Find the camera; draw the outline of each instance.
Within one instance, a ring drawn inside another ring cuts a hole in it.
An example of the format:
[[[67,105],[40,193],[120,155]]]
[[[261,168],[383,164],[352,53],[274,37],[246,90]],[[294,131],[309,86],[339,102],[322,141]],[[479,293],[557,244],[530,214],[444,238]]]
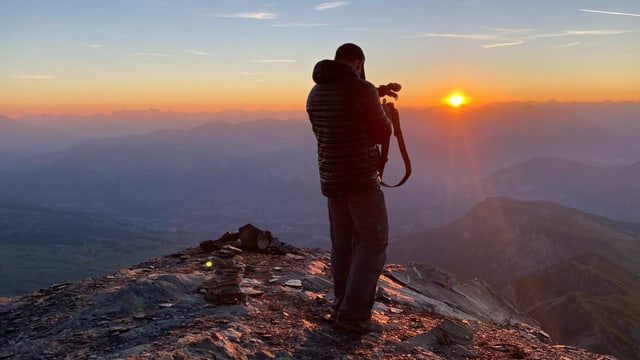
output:
[[[397,100],[398,96],[397,92],[401,90],[401,85],[397,83],[389,83],[385,85],[380,85],[377,89],[378,93],[380,97],[388,96],[392,97]]]

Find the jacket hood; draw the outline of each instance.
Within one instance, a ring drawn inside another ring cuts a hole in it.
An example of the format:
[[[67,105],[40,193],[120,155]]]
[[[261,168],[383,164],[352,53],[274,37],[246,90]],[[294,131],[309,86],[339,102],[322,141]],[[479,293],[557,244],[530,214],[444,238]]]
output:
[[[344,63],[333,60],[321,60],[314,66],[312,78],[316,84],[326,84],[333,83],[350,78],[359,78],[358,73],[350,66]]]

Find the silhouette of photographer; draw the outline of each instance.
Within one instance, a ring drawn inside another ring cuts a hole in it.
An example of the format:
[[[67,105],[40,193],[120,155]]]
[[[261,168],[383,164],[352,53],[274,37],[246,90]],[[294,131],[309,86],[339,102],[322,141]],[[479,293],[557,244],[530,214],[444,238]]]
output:
[[[333,308],[336,328],[362,334],[381,331],[381,326],[371,320],[378,279],[385,264],[388,239],[388,221],[384,195],[382,191],[380,173],[381,157],[378,144],[388,143],[392,130],[391,118],[395,110],[392,104],[381,104],[380,97],[386,95],[395,96],[400,87],[397,83],[377,88],[366,80],[364,68],[365,57],[361,47],[351,43],[345,43],[336,50],[334,60],[320,60],[313,69],[313,79],[315,83],[308,96],[306,108],[316,139],[321,190],[328,200],[331,244],[331,264],[334,287],[335,301]]]

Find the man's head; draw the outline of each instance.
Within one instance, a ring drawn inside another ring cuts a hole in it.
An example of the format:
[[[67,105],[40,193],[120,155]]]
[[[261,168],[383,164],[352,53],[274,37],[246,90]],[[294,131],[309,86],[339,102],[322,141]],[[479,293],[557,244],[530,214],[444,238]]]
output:
[[[365,59],[364,53],[360,47],[352,43],[346,43],[337,48],[335,55],[334,60],[348,64],[354,67],[359,74],[361,79],[365,79],[364,65]]]

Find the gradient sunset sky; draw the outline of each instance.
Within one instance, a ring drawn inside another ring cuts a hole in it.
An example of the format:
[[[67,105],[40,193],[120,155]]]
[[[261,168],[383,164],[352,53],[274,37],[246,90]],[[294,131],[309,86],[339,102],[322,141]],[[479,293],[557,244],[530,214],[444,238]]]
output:
[[[347,41],[361,45],[367,57],[367,78],[375,84],[398,82],[404,85],[399,102],[402,106],[433,106],[454,89],[465,92],[476,103],[499,101],[605,101],[640,101],[640,0],[565,0],[561,1],[489,0],[421,0],[399,1],[358,0],[329,2],[290,0],[257,1],[225,0],[2,0],[0,10],[0,114],[12,116],[39,113],[106,113],[117,110],[153,108],[168,111],[217,111],[227,109],[302,109],[312,83],[311,72],[317,60],[332,58],[336,47]]]

